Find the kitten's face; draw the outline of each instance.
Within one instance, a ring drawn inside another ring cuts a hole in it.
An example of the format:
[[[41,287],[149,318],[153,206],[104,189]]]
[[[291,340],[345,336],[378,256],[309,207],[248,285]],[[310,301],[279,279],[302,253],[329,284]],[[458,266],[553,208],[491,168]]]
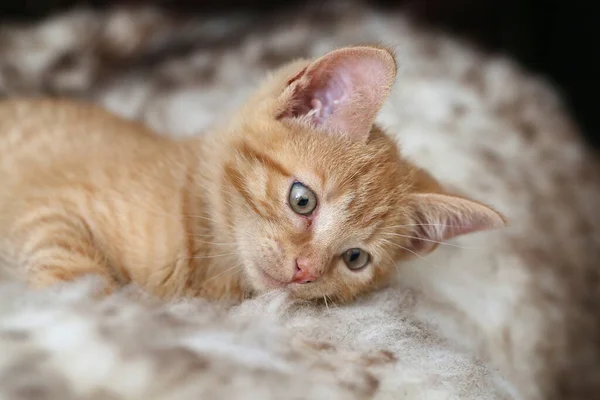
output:
[[[325,298],[343,302],[348,301],[380,284],[395,270],[395,262],[408,256],[433,250],[430,244],[456,235],[503,224],[502,218],[489,208],[470,201],[443,195],[417,193],[435,186],[432,180],[399,156],[395,143],[371,124],[393,82],[395,71],[394,60],[386,50],[364,47],[332,52],[290,76],[284,76],[286,83],[267,94],[263,104],[255,104],[257,111],[246,113],[233,136],[231,157],[223,168],[229,226],[235,227],[233,233],[248,286],[256,293],[283,287],[303,299]]]
[[[245,133],[247,138],[236,145],[237,166],[227,171],[236,188],[241,206],[235,212],[236,240],[249,283],[254,290],[261,291],[285,286],[301,298],[329,297],[337,301],[349,300],[389,275],[394,269],[394,263],[402,254],[400,246],[411,240],[397,236],[403,232],[408,236],[411,227],[400,227],[409,223],[409,212],[402,203],[403,190],[408,189],[401,181],[412,174],[411,168],[400,160],[392,141],[380,134],[367,143],[357,143],[301,129],[274,123],[271,129]],[[244,171],[241,180],[235,171]]]

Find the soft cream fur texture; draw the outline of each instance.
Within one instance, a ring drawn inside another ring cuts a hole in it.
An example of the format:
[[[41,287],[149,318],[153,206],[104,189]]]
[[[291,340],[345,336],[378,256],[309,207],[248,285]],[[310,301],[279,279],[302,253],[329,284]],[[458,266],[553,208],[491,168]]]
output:
[[[0,57],[0,89],[6,94],[38,93],[80,96],[96,101],[127,117],[141,119],[165,134],[184,136],[199,133],[246,99],[266,71],[297,57],[315,57],[348,44],[381,43],[395,48],[399,63],[399,81],[378,120],[388,131],[396,134],[403,153],[454,190],[494,204],[512,223],[506,231],[463,237],[426,258],[402,267],[396,287],[348,308],[336,319],[299,316],[296,325],[274,322],[267,325],[286,334],[305,333],[298,326],[313,326],[327,332],[342,331],[347,340],[373,344],[380,351],[404,342],[405,322],[395,309],[407,296],[399,287],[410,287],[418,300],[408,313],[422,325],[416,361],[398,367],[409,376],[415,371],[435,372],[437,365],[426,346],[426,337],[440,335],[500,368],[523,399],[590,399],[597,395],[600,377],[597,265],[600,258],[600,218],[597,212],[600,196],[597,159],[583,147],[577,131],[553,89],[504,58],[487,56],[460,41],[415,27],[402,13],[380,13],[357,3],[340,2],[326,7],[307,8],[271,19],[172,17],[155,10],[120,10],[104,13],[75,11],[32,26],[2,27]],[[438,399],[451,397],[461,386],[494,398],[494,390],[469,373],[460,373],[455,381],[442,380]],[[14,382],[35,370],[37,363],[27,363],[36,343],[27,337],[16,351],[13,366],[1,369]],[[49,304],[49,300],[15,292],[2,295],[2,303],[16,295],[14,314],[25,314],[25,304]],[[81,292],[73,288],[73,303],[81,302],[83,321],[95,322]],[[360,323],[363,334],[356,333],[355,312],[378,317],[375,324]],[[400,398],[406,391],[383,384],[382,398]],[[50,353],[70,360],[69,347],[55,347]],[[395,383],[397,368],[381,367]],[[53,318],[43,326],[61,326]],[[134,324],[117,322],[124,331]],[[51,388],[51,382],[41,382],[40,388]],[[399,362],[404,360],[402,353],[394,353]],[[101,378],[105,386],[114,378]],[[279,314],[261,309],[262,314]],[[400,332],[396,338],[388,332]]]

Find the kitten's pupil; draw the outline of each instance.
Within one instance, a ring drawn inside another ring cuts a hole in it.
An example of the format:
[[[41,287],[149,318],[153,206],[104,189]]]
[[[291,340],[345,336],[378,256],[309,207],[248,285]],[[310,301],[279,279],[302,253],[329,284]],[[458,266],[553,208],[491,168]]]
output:
[[[298,202],[297,204],[301,207],[305,207],[308,203],[309,202],[308,198],[301,198]]]
[[[352,253],[350,257],[350,261],[352,262],[356,261],[359,257],[360,255],[360,251],[358,250],[352,250]]]

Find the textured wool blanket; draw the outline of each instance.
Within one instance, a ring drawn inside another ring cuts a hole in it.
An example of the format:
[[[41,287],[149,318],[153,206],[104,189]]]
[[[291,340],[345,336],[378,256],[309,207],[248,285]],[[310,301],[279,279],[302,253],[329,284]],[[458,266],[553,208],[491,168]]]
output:
[[[274,294],[230,308],[200,300],[166,304],[139,296],[132,290],[101,301],[90,300],[91,282],[83,282],[57,291],[33,294],[17,286],[0,288],[0,399],[235,399],[447,399],[508,399],[506,384],[493,372],[467,354],[455,351],[426,327],[410,317],[414,302],[409,295],[391,289],[377,294],[350,307],[317,308],[307,304],[294,304],[282,294]]]
[[[0,92],[5,96],[40,94],[84,98],[98,103],[127,118],[143,120],[160,134],[179,136],[199,135],[243,101],[269,70],[297,57],[315,57],[339,46],[378,42],[395,48],[400,67],[399,82],[378,121],[397,137],[401,151],[454,190],[495,206],[511,220],[508,230],[466,236],[438,249],[429,257],[400,265],[397,280],[390,287],[348,306],[295,303],[279,292],[238,305],[209,303],[200,299],[163,303],[131,287],[101,301],[90,295],[96,282],[88,280],[34,293],[6,277],[0,285],[0,399],[285,399],[557,399],[573,385],[594,381],[595,367],[590,338],[596,333],[587,296],[595,290],[590,273],[597,263],[600,226],[595,208],[599,202],[597,165],[581,144],[577,132],[552,87],[502,57],[489,56],[456,39],[418,27],[401,12],[381,12],[356,3],[340,2],[271,16],[233,15],[208,17],[171,15],[156,9],[75,10],[32,25],[0,26]]]

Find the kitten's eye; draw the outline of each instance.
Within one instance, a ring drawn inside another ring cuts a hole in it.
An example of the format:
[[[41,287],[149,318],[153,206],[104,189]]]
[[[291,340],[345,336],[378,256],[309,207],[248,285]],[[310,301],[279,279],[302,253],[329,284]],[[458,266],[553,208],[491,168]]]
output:
[[[368,253],[361,249],[357,248],[353,248],[346,251],[343,255],[344,261],[349,269],[354,270],[358,270],[364,267],[369,263],[370,257]]]
[[[308,215],[313,212],[317,205],[317,199],[315,194],[309,188],[298,182],[295,182],[292,186],[290,190],[289,199],[289,204],[293,211],[301,215]]]

